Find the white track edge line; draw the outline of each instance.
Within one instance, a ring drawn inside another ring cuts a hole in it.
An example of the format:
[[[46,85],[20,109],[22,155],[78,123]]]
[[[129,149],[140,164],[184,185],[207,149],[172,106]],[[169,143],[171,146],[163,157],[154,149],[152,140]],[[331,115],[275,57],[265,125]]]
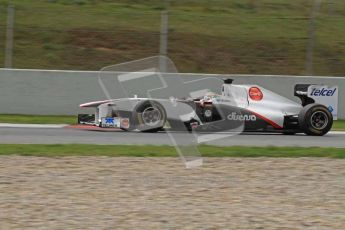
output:
[[[7,128],[62,128],[68,125],[66,124],[20,124],[4,123],[0,123],[0,127]]]

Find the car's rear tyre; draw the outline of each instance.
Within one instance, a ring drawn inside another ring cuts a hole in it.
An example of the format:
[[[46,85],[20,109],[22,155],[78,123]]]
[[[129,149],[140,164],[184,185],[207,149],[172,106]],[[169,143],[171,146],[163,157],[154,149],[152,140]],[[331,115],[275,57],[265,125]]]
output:
[[[301,129],[305,134],[315,136],[322,136],[329,132],[329,131],[332,127],[333,123],[333,117],[330,111],[325,106],[318,104],[312,103],[314,104],[309,104],[302,109],[299,114],[299,124]]]
[[[148,101],[143,101],[138,103],[135,108],[132,115],[134,119],[131,119],[135,122],[135,126],[139,131],[144,132],[157,132],[163,129],[164,125],[166,122],[167,117],[166,112],[164,108],[159,102],[155,101],[147,100]]]

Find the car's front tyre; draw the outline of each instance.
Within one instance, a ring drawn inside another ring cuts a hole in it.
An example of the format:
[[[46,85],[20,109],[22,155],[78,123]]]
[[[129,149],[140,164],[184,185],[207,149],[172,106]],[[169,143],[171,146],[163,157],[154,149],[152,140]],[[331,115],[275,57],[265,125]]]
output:
[[[135,121],[135,125],[138,130],[142,132],[157,132],[163,129],[164,126],[166,122],[167,117],[166,112],[164,108],[159,102],[151,100],[146,100],[148,101],[143,101],[139,102],[133,112],[133,120]]]

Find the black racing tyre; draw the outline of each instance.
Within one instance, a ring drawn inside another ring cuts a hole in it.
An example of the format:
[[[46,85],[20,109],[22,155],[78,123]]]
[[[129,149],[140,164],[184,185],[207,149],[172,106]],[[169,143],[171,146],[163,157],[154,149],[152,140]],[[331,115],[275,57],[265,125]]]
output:
[[[329,132],[329,131],[332,127],[333,123],[333,117],[330,111],[323,105],[312,103],[314,104],[309,104],[304,107],[303,108],[300,112],[299,115],[299,124],[301,129],[305,134],[315,136],[322,136]]]
[[[157,132],[163,129],[164,126],[166,122],[167,117],[166,112],[164,108],[159,102],[151,100],[145,100],[147,101],[142,101],[137,104],[134,110],[132,115],[132,119],[135,123],[135,126],[139,131],[144,132]]]

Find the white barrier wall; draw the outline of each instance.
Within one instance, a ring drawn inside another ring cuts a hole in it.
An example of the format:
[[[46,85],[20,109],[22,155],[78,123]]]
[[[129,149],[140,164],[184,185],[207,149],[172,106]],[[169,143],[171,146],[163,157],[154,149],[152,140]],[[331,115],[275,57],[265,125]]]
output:
[[[102,100],[106,98],[98,82],[98,71],[60,71],[38,70],[18,70],[0,69],[0,114],[34,114],[57,115],[73,115],[82,112],[88,112],[79,109],[79,104],[90,101]],[[234,78],[234,83],[245,84],[257,84],[298,102],[300,100],[293,96],[294,85],[298,83],[324,84],[330,86],[339,85],[339,110],[338,115],[339,119],[345,119],[345,104],[343,98],[345,98],[345,77],[322,77],[300,76],[279,76],[257,75],[217,75],[195,74],[179,74],[185,81],[200,79],[201,77]],[[206,81],[199,84],[208,84],[209,88],[215,91],[220,90],[221,81]],[[121,91],[120,86],[113,84],[106,84],[111,92],[117,92]],[[147,81],[140,85],[143,89],[152,87],[151,82]],[[167,74],[163,77],[169,81],[177,74]],[[182,94],[178,88],[172,91],[175,96],[181,96]],[[112,94],[117,97],[126,96],[121,94]],[[141,92],[137,92],[138,96],[144,96]]]

